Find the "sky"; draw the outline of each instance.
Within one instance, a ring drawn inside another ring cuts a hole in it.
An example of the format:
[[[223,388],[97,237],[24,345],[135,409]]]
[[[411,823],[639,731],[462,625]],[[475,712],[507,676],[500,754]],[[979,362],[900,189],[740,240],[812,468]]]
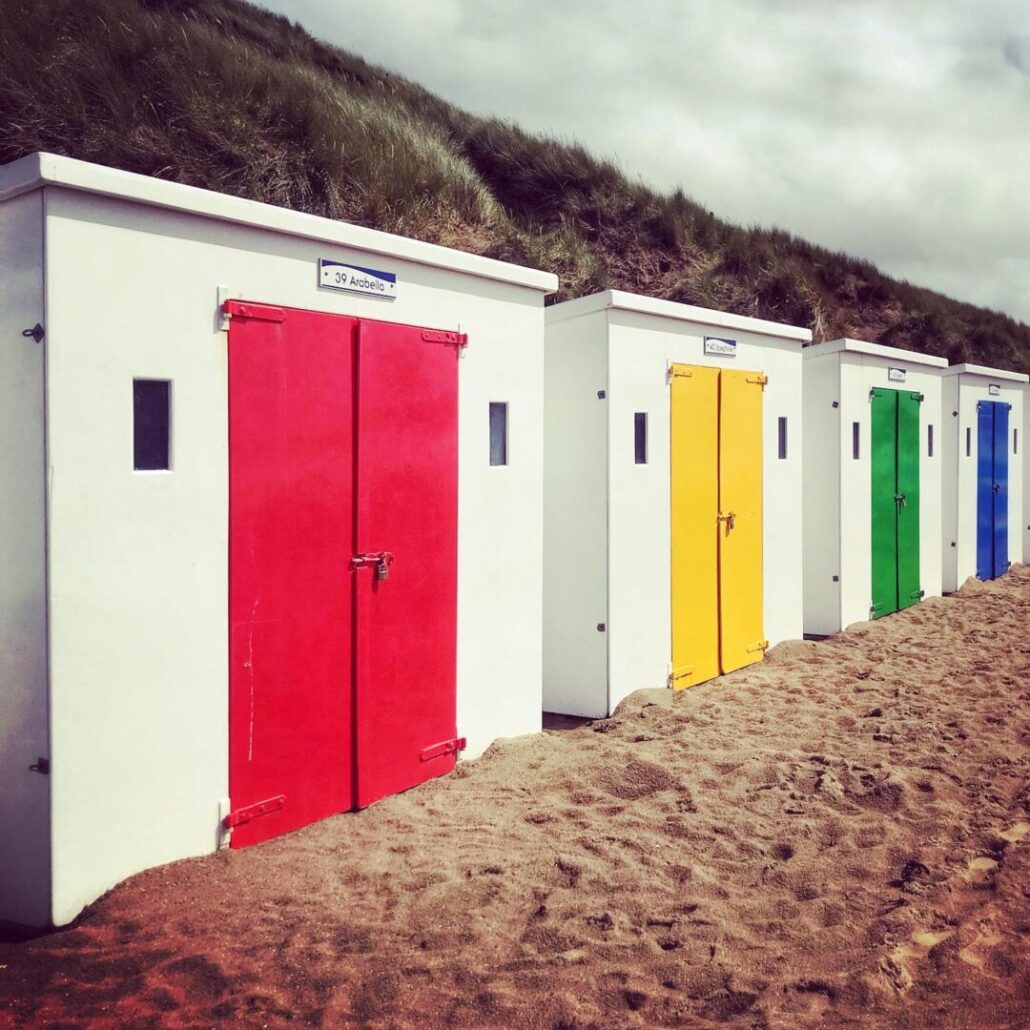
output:
[[[1030,0],[502,0],[260,0],[260,5],[299,21],[310,33],[409,78],[468,111],[514,120],[525,128],[580,142],[600,156],[614,158],[623,171],[665,191],[678,187],[719,216],[743,225],[779,226],[817,243],[871,260],[888,273],[1030,321]]]

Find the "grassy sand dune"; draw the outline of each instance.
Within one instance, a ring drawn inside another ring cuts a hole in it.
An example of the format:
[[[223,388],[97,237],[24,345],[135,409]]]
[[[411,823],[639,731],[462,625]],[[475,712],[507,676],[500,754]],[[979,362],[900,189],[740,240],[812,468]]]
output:
[[[342,219],[556,271],[562,300],[609,287],[811,327],[819,339],[850,336],[984,364],[1030,371],[1030,328],[1010,318],[891,278],[872,265],[774,229],[741,227],[727,223],[680,191],[664,195],[572,142],[526,133],[513,124],[460,111],[408,80],[313,39],[299,25],[238,0],[0,0],[0,164],[41,149],[334,218]]]
[[[609,719],[503,742],[449,777],[250,850],[183,862],[135,876],[92,907],[75,927],[31,943],[0,945],[0,1007],[16,1025],[188,1026],[213,1024],[539,1027],[732,1025],[783,1028],[817,1024],[874,1027],[1025,1026],[1030,1016],[1030,570],[1017,565],[1011,574],[818,643],[782,643],[765,663],[684,692],[640,691]]]

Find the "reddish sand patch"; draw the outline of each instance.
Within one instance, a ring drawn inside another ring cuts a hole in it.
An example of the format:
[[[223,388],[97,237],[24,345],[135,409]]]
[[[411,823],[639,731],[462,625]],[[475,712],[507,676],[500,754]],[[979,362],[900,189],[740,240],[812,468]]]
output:
[[[613,718],[501,743],[450,777],[259,847],[171,865],[133,877],[98,902],[72,928],[32,942],[0,945],[0,1024],[74,1026],[314,1025],[567,1027],[736,1025],[757,1028],[820,1025],[877,1027],[1018,1026],[1030,1023],[1030,569],[1018,566],[1009,575],[819,643],[781,644],[763,664],[677,695],[658,690],[633,695]]]

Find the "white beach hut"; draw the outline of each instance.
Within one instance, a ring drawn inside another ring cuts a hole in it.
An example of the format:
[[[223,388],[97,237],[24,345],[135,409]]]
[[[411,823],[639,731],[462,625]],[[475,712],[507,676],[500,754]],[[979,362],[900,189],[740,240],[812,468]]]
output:
[[[944,473],[943,576],[945,592],[955,591],[970,575],[989,580],[1003,574],[1022,553],[1023,531],[1023,462],[1018,458],[1019,429],[1023,424],[1023,404],[1027,374],[966,364],[949,367],[944,374],[943,402],[946,427],[945,452],[948,457]]]
[[[767,646],[802,635],[801,519],[802,455],[801,349],[812,334],[804,329],[613,291],[549,307],[546,318],[544,621],[544,702],[546,710],[590,717],[606,716],[630,692],[645,687],[685,687],[762,659]]]
[[[804,348],[805,451],[804,456],[805,632],[828,636],[855,622],[886,615],[916,603],[923,597],[941,595],[942,379],[946,359],[850,339],[841,339]]]
[[[6,443],[0,466],[0,833],[0,919],[30,926],[62,925],[125,875],[171,860],[262,840],[337,811],[358,807],[452,768],[458,750],[477,755],[494,739],[540,728],[544,295],[557,287],[555,276],[363,228],[41,153],[0,168],[0,431]]]

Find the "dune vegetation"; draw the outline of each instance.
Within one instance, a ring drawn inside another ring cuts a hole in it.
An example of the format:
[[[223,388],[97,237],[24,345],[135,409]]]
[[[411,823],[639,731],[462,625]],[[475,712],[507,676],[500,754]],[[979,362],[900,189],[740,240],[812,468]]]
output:
[[[417,85],[313,38],[297,24],[238,0],[0,0],[0,164],[42,149],[557,271],[561,300],[610,287],[807,326],[821,339],[847,335],[963,360],[1030,371],[1030,328],[1009,317],[883,275],[873,264],[822,248],[778,229],[746,228],[726,223],[679,191],[663,195],[577,144],[525,132],[514,124],[464,113]]]

